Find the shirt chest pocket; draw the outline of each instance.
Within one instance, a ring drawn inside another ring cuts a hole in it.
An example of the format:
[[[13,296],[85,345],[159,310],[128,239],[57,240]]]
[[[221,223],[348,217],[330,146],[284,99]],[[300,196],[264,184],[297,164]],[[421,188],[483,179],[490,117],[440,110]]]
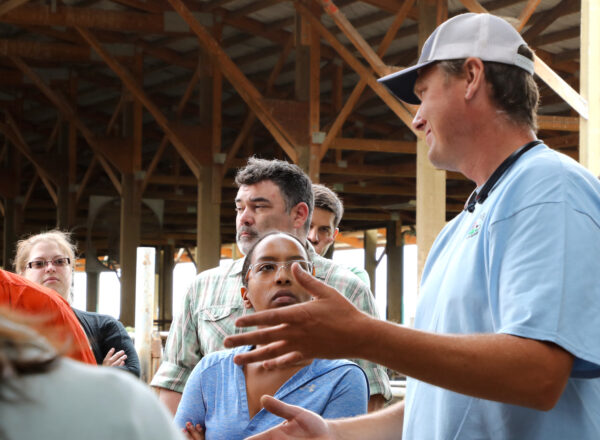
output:
[[[199,332],[200,343],[202,347],[202,351],[205,355],[223,349],[223,341],[225,337],[236,333],[235,320],[242,315],[243,307],[235,305],[219,305],[215,306],[206,307],[200,310],[197,323]]]

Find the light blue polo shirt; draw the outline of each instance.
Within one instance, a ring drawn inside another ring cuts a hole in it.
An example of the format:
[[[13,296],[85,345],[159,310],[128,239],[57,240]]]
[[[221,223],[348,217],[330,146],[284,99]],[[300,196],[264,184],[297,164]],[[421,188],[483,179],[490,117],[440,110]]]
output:
[[[182,429],[187,421],[202,425],[205,429],[205,440],[239,440],[264,431],[285,421],[262,408],[253,418],[249,417],[245,378],[243,369],[232,361],[235,354],[248,351],[252,347],[244,346],[233,349],[214,352],[204,357],[192,372],[185,387],[175,418],[175,424]],[[315,359],[312,363],[296,373],[275,393],[274,397],[289,404],[299,406],[320,414],[325,418],[350,417],[366,413],[369,396],[369,389],[366,375],[358,365],[346,360],[329,360]]]
[[[429,255],[424,271],[414,327],[427,331],[453,334],[502,333],[555,343],[574,355],[576,359],[564,393],[555,407],[546,412],[465,396],[412,379],[408,379],[404,431],[404,440],[449,439],[544,439],[600,439],[600,291],[600,183],[597,178],[571,159],[541,145],[525,153],[502,177],[483,204],[477,204],[473,213],[464,211],[449,223],[439,235]]]

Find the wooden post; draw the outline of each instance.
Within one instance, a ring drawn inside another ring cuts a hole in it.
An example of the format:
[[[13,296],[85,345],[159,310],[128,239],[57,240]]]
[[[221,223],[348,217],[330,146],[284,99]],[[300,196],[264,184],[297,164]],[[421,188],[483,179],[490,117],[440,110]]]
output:
[[[417,140],[417,182],[416,194],[417,201],[416,216],[418,275],[419,282],[430,249],[437,235],[445,224],[446,204],[446,173],[442,170],[436,170],[428,160],[428,147],[424,140]],[[420,0],[419,5],[419,45],[420,49],[427,38],[439,24],[447,18],[447,0]]]
[[[320,38],[318,33],[311,29],[310,34],[309,75],[309,125],[308,129],[310,142],[309,147],[309,151],[308,172],[309,176],[314,183],[318,183],[320,179],[320,147],[324,137],[321,140],[320,121]],[[312,6],[317,6],[315,2]]]
[[[137,278],[136,289],[135,293],[136,299],[135,322],[135,347],[139,357],[140,363],[141,380],[147,383],[151,381],[151,344],[153,327],[154,311],[155,277],[155,249],[150,247],[141,247],[136,250],[137,260],[136,270]]]
[[[212,165],[199,166],[199,176],[197,186],[197,210],[196,253],[195,258],[197,273],[218,266],[220,258],[220,197],[215,197],[217,190],[220,194],[221,171],[219,167]],[[214,152],[221,147],[220,138],[220,115],[217,115],[218,123],[214,123],[213,109],[221,106],[213,106],[213,101],[218,95],[213,92],[215,69],[208,69],[199,81],[199,120],[210,125],[215,132],[211,132],[211,136],[219,136],[216,140],[209,139],[203,148],[210,149]],[[200,55],[202,64],[209,65],[212,61],[208,53],[201,51]],[[217,184],[219,188],[213,188]]]
[[[172,313],[173,297],[173,273],[175,265],[174,256],[174,247],[171,243],[162,247],[159,271],[159,284],[160,288],[159,295],[159,312],[160,330],[169,330],[173,315]]]
[[[295,27],[294,31],[295,39],[295,52],[296,56],[295,63],[295,99],[302,101],[308,101],[310,90],[310,77],[309,73],[310,57],[310,27],[306,20],[296,11],[295,20]]]
[[[220,258],[220,204],[213,203],[212,198],[212,174],[216,169],[211,166],[201,167],[201,177],[198,182],[197,217],[197,239],[196,266],[198,274],[199,272],[218,266]]]
[[[139,99],[133,98],[132,107],[124,109],[124,134],[132,136],[133,140],[131,148],[131,170],[122,173],[120,251],[121,281],[121,308],[120,319],[123,324],[133,326],[135,318],[136,266],[137,248],[140,242],[141,214],[141,185],[143,179],[140,172],[141,168],[142,135],[143,119],[143,107]],[[136,56],[136,72],[141,84],[142,74],[142,56],[139,52]]]
[[[20,230],[22,209],[22,199],[18,194],[18,183],[20,180],[20,159],[15,149],[8,148],[6,157],[7,162],[11,168],[2,168],[2,173],[6,176],[10,176],[3,184],[7,187],[2,188],[4,195],[4,217],[3,240],[3,269],[8,270],[13,270],[13,259],[16,248],[16,243],[20,234]]]
[[[400,221],[389,222],[386,228],[386,245],[387,267],[387,313],[386,320],[398,323],[403,323],[403,239],[401,229],[402,225]]]
[[[57,211],[56,226],[61,229],[66,230],[69,228],[69,198],[68,177],[68,173],[58,173],[57,196],[58,203],[56,207]],[[67,164],[67,169],[70,168],[68,152],[68,128],[63,124],[60,125],[57,147],[58,157],[60,161]]]
[[[76,223],[77,186],[77,126],[70,120],[68,127],[68,149],[67,153],[68,157],[68,193],[67,222],[70,228]],[[70,79],[70,88],[72,103],[76,104],[78,81],[77,75],[72,75]]]
[[[136,270],[136,254],[140,239],[141,204],[140,191],[140,181],[135,179],[134,173],[123,173],[122,178],[121,210],[120,253],[120,257],[119,261],[121,268],[121,303],[120,320],[125,325],[134,326],[135,312]]]
[[[598,75],[600,75],[600,27],[594,25],[600,18],[600,5],[597,1],[589,0],[581,0],[581,32],[580,55],[580,92],[583,98],[587,100],[589,111],[589,120],[580,117],[580,162],[594,174],[600,177],[600,145],[598,141],[600,134],[600,85],[598,81]]]
[[[14,197],[5,197],[4,202],[4,212],[3,245],[3,268],[6,270],[13,270],[13,260],[18,234],[17,227],[18,229],[17,214],[18,210],[15,199]]]
[[[365,263],[364,261],[365,268],[370,280],[370,287],[371,291],[375,296],[376,280],[377,258],[376,254],[377,248],[377,229],[364,231],[364,249]]]
[[[90,312],[98,312],[98,303],[99,295],[98,297],[99,287],[99,278],[100,272],[94,271],[88,271],[86,266],[86,310]]]

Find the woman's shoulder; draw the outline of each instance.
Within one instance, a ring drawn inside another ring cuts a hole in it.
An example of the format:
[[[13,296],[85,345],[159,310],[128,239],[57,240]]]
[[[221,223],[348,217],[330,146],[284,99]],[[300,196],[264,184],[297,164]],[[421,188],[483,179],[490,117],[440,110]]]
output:
[[[117,332],[125,331],[123,324],[117,319],[110,315],[102,314],[94,312],[84,311],[79,309],[73,308],[74,313],[76,314],[80,321],[84,321],[90,326],[95,329],[99,330],[108,331],[119,331]]]
[[[334,371],[340,373],[340,374],[349,372],[358,374],[361,376],[366,376],[364,372],[359,365],[349,360],[343,359],[330,360],[328,359],[315,359],[310,367],[313,369],[314,374],[321,375],[329,373]]]

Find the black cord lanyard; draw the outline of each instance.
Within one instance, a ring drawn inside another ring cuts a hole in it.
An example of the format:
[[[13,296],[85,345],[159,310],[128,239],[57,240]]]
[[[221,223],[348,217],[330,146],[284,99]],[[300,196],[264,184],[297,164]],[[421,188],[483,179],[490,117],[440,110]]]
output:
[[[464,209],[472,213],[475,209],[476,204],[478,203],[482,204],[487,198],[490,192],[501,177],[522,155],[534,147],[542,143],[542,140],[535,140],[526,144],[514,152],[506,159],[500,165],[486,182],[479,192],[473,191],[466,204]]]

